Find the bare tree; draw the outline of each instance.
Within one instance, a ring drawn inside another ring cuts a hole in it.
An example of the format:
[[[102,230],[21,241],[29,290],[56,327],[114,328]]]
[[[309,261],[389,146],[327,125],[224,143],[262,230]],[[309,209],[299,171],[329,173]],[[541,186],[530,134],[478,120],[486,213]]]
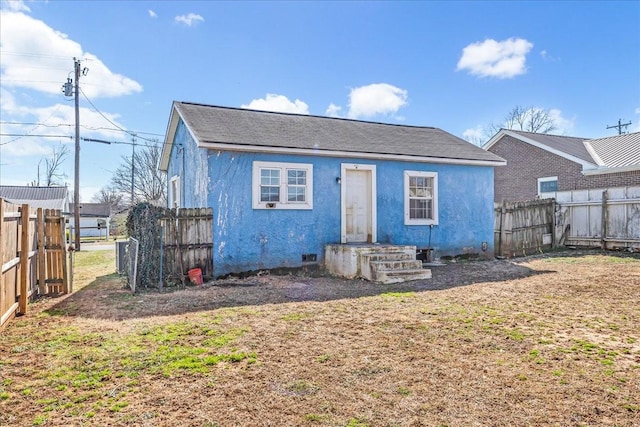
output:
[[[502,128],[524,131],[534,133],[550,133],[558,128],[556,121],[549,110],[539,108],[530,106],[530,107],[516,106],[508,112],[502,125],[493,123],[490,127],[494,135]]]
[[[69,147],[60,143],[59,148],[54,148],[50,158],[43,159],[45,162],[45,172],[43,184],[48,187],[50,186],[63,185],[64,179],[67,175],[61,171],[62,165],[69,154]],[[37,182],[34,180],[33,185],[41,186],[40,175],[40,164],[41,160],[38,164],[38,169]]]
[[[134,203],[146,201],[158,205],[166,205],[166,189],[167,183],[166,174],[158,169],[157,167],[161,153],[161,145],[148,144],[150,145],[143,145],[135,151],[132,163],[132,157],[122,156],[122,162],[112,176],[111,185],[112,190],[116,192],[130,195],[129,200],[124,201],[131,203],[131,195]]]
[[[117,212],[121,210],[125,207],[124,196],[122,193],[116,191],[111,187],[107,186],[102,188],[92,197],[92,201],[98,203],[107,203],[110,205],[112,213]]]
[[[502,129],[510,129],[524,131],[534,133],[549,133],[558,129],[558,124],[555,117],[552,115],[551,111],[531,106],[529,107],[516,106],[508,112],[502,123],[496,123],[494,122],[483,128],[479,135],[477,132],[464,136],[467,141],[479,146],[483,145],[493,136]]]

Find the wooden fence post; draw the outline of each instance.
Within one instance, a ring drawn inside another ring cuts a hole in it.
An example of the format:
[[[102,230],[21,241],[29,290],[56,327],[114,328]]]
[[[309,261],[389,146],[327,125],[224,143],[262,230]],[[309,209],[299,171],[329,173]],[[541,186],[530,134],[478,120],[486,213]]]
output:
[[[5,232],[4,210],[4,199],[0,198],[0,316],[4,317],[4,312],[5,281],[4,277],[5,277],[2,267],[2,265],[4,262],[4,241],[3,236]],[[0,321],[0,330],[3,325]]]
[[[67,294],[72,291],[69,285],[68,277],[67,264],[66,238],[65,233],[65,220],[63,216],[61,211],[59,212],[60,217],[59,222],[60,222],[61,244],[62,272],[63,274],[63,293]]]
[[[499,244],[499,256],[504,256],[505,236],[505,221],[506,205],[506,201],[503,200],[502,205],[500,209],[500,221]]]
[[[20,262],[20,286],[19,307],[19,311],[22,315],[27,313],[28,292],[29,268],[29,204],[23,204],[21,210],[21,223]]]
[[[46,267],[45,244],[44,215],[43,208],[38,208],[37,213],[37,230],[38,258],[37,263],[38,285],[39,295],[44,295],[46,292]]]
[[[602,220],[601,227],[601,247],[603,250],[606,249],[607,228],[608,218],[607,211],[607,207],[608,191],[605,189],[602,194],[602,203],[601,222]]]

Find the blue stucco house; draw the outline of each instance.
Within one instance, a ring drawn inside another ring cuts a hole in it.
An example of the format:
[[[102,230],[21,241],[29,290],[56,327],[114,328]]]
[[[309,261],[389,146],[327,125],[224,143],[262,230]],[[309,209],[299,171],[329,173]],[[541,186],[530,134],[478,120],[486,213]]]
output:
[[[494,167],[506,164],[503,159],[437,128],[387,124],[335,118],[259,111],[182,102],[173,102],[159,167],[168,174],[168,207],[212,207],[214,215],[214,275],[218,276],[252,270],[302,266],[310,261],[324,263],[326,245],[410,245],[420,248],[429,248],[434,258],[453,257],[460,255],[493,255],[493,211]]]

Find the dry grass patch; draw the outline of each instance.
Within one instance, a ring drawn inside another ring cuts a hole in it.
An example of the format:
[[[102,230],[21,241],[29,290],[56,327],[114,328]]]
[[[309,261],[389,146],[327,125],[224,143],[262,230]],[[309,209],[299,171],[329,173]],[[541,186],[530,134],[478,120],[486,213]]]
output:
[[[243,279],[246,286],[210,285],[168,293],[128,294],[114,275],[93,282],[67,301],[42,301],[34,304],[41,312],[14,320],[0,336],[0,425],[150,425],[221,426],[252,425],[366,426],[593,425],[631,426],[640,424],[640,259],[591,253],[587,255],[528,258],[516,267],[529,271],[519,278],[504,281],[502,276],[515,265],[507,261],[469,264],[434,273],[434,280],[394,288],[333,279],[286,276]],[[354,294],[340,299],[321,298],[319,291],[331,287],[351,286]],[[457,274],[454,282],[474,284],[437,289],[446,274]],[[485,270],[479,283],[477,279],[480,270],[493,269],[493,281]],[[282,302],[282,294],[292,299],[308,295],[300,301]]]

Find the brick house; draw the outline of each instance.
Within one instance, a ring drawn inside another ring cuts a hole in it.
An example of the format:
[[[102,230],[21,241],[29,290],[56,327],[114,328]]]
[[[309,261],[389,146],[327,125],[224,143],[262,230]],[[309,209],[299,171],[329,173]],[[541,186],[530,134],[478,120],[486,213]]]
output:
[[[553,197],[556,191],[634,186],[640,185],[640,132],[595,139],[532,133],[505,129],[502,129],[485,144],[482,148],[507,160],[507,165],[495,169],[494,184],[494,198],[495,202],[528,200],[538,198]]]

